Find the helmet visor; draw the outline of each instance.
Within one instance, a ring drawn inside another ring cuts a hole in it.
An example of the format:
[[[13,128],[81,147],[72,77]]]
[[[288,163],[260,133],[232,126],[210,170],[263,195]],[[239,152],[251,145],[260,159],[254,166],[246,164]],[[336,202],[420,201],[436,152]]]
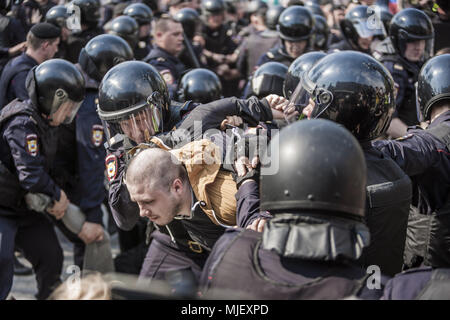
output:
[[[420,98],[418,92],[418,83],[416,82],[415,84],[416,106],[417,120],[418,118],[419,123],[425,121],[425,119],[420,106]]]
[[[162,128],[162,114],[160,109],[153,104],[151,104],[133,113],[130,113],[118,119],[107,121],[107,131],[108,137],[112,137],[118,134],[123,134],[136,143],[142,143],[149,142],[151,137],[158,133]]]
[[[67,99],[58,106],[53,106],[52,110],[53,110],[49,117],[50,121],[56,125],[63,124],[68,124],[72,122],[76,115],[83,101],[74,101],[70,99]]]
[[[372,36],[385,36],[383,25],[381,22],[377,23],[373,23],[372,24],[370,20],[359,20],[354,22],[354,26],[357,33],[360,38],[368,38]]]
[[[301,74],[300,81],[293,93],[289,102],[301,116],[293,120],[291,114],[293,113],[285,114],[285,118],[289,123],[303,118],[304,110],[308,113],[308,118],[317,118],[330,106],[333,99],[332,93],[324,88],[318,88],[315,83],[310,80],[306,72]]]

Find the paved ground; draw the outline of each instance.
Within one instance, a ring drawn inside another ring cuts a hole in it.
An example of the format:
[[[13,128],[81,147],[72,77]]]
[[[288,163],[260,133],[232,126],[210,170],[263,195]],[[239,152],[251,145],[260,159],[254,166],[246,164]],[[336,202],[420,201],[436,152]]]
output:
[[[15,299],[20,300],[35,300],[35,296],[34,296],[37,292],[36,282],[35,279],[35,274],[28,276],[15,276],[12,289],[10,293]],[[62,248],[64,252],[64,264],[62,273],[61,277],[63,281],[72,273],[70,272],[68,273],[69,266],[73,265],[73,254],[72,245],[58,229],[56,229],[56,232],[61,244]],[[119,252],[119,248],[117,236],[116,232],[111,238],[111,245],[114,258]],[[25,259],[21,258],[20,261],[26,265],[31,266]]]

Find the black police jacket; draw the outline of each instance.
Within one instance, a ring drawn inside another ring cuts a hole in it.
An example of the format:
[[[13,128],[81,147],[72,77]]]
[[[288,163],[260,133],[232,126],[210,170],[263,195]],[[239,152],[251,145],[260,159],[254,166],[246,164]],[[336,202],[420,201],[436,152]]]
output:
[[[26,192],[43,193],[55,200],[59,200],[60,190],[48,173],[55,157],[57,141],[57,128],[49,126],[46,120],[41,117],[36,108],[29,100],[22,102],[16,99],[2,110],[0,116],[0,160],[3,167],[0,179],[6,179],[0,183],[0,215],[7,215],[22,214],[29,212],[24,206],[22,197]],[[13,175],[3,174],[5,169]]]

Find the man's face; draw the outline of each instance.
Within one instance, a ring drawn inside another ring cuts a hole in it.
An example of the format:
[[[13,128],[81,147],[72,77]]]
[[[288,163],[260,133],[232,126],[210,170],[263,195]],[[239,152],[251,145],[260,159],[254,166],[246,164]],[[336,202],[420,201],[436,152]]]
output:
[[[369,50],[371,44],[373,39],[373,36],[369,36],[371,37],[363,38],[359,37],[358,40],[358,46],[364,50]]]
[[[45,53],[45,56],[46,60],[49,60],[53,58],[58,51],[58,47],[60,40],[59,36],[55,41],[52,42],[50,41],[43,44],[43,48]]]
[[[307,45],[307,40],[303,40],[298,42],[285,41],[286,52],[293,58],[296,58],[303,54]]]
[[[333,11],[333,15],[335,23],[338,26],[340,23],[345,17],[345,11],[340,9],[337,9]]]
[[[183,29],[181,24],[176,22],[170,21],[168,30],[164,33],[158,31],[156,35],[159,46],[171,54],[175,56],[181,52],[183,48]]]
[[[219,13],[217,14],[210,14],[207,19],[207,23],[210,28],[212,29],[216,29],[220,27],[223,24],[224,20],[224,13]]]
[[[421,60],[424,54],[425,50],[426,41],[424,40],[420,40],[412,42],[407,42],[406,47],[406,49],[404,55],[406,59],[412,62],[416,62]]]
[[[169,191],[165,188],[151,188],[149,183],[143,183],[139,184],[127,184],[127,187],[130,194],[130,199],[138,204],[140,211],[140,217],[146,217],[160,226],[164,226],[170,223],[178,213],[181,201],[171,187]]]
[[[80,106],[80,102],[74,102],[70,100],[67,100],[59,106],[58,110],[51,115],[49,123],[50,125],[55,127],[60,125],[69,117],[75,112],[77,112]]]

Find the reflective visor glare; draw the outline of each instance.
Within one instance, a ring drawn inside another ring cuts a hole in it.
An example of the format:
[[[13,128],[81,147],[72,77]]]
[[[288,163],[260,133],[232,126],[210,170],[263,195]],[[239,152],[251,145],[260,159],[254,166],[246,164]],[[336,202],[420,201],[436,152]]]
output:
[[[418,94],[418,84],[416,81],[415,86],[415,92],[416,108],[417,118],[419,122],[424,122],[425,120],[420,107],[420,98]]]
[[[148,142],[150,138],[160,131],[161,127],[161,114],[158,108],[152,105],[144,109],[143,109],[136,113],[130,115],[125,119],[119,122],[121,131],[132,140],[137,143],[141,143]]]
[[[310,96],[310,92],[308,87],[305,82],[304,77],[304,72],[300,77],[300,81],[291,96],[289,102],[289,106],[285,111],[285,118],[288,123],[291,123],[297,120],[297,119],[290,110],[293,106],[297,112],[301,115],[303,110],[309,103]]]

